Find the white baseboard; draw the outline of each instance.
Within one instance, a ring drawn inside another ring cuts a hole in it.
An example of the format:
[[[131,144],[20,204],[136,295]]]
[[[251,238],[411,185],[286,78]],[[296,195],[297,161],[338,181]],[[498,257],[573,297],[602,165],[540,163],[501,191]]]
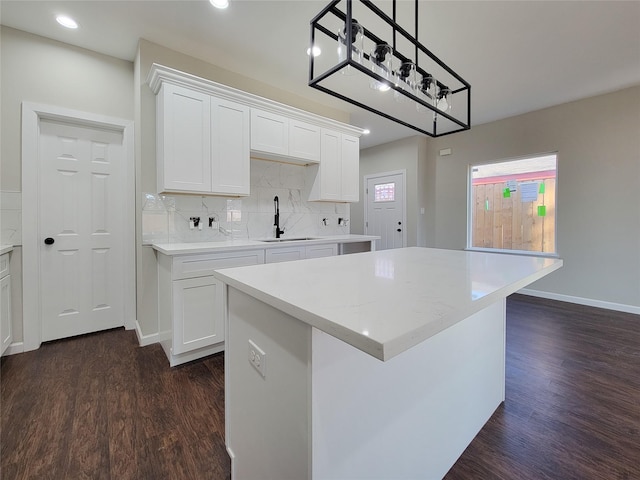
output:
[[[138,339],[139,345],[142,347],[154,344],[159,342],[159,334],[157,333],[147,335],[143,335],[140,325],[136,319],[135,325],[135,329],[136,335]]]
[[[235,473],[235,456],[233,452],[227,442],[226,446],[226,449],[230,458],[231,462],[231,478],[237,478],[237,477]]]
[[[527,289],[522,289],[515,293],[517,293],[537,297],[560,301],[582,305],[629,313],[633,314],[640,315],[640,307],[636,306],[616,303],[580,297],[573,296]]]
[[[9,345],[5,351],[3,355],[12,355],[22,353],[25,351],[24,348],[24,343],[22,342],[14,342]]]
[[[172,353],[171,344],[171,339],[167,339],[160,342],[169,361],[171,367],[177,366],[182,364],[224,351],[224,342],[219,343],[211,346],[204,347],[184,353],[175,355]]]

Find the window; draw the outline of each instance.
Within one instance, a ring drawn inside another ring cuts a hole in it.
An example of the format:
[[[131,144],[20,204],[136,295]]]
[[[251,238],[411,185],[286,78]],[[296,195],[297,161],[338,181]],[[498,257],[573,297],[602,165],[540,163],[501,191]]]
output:
[[[556,254],[556,177],[557,157],[555,153],[550,155],[471,166],[470,183],[469,226],[469,247],[472,248]]]
[[[395,201],[395,183],[386,183],[384,184],[376,184],[374,187],[374,202],[382,202]]]

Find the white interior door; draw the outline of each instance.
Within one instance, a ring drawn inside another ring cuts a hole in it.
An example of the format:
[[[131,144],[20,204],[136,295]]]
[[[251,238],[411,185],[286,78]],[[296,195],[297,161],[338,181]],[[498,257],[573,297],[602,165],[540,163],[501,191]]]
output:
[[[404,171],[384,174],[366,176],[366,198],[365,221],[365,232],[370,235],[380,236],[381,238],[376,244],[376,250],[380,250],[405,247],[406,243],[405,212],[405,176]]]
[[[125,150],[123,146],[123,132],[94,126],[81,126],[54,120],[41,119],[40,123],[39,146],[39,234],[40,288],[42,340],[47,341],[92,332],[124,325],[124,304],[122,284],[124,278],[123,241]]]

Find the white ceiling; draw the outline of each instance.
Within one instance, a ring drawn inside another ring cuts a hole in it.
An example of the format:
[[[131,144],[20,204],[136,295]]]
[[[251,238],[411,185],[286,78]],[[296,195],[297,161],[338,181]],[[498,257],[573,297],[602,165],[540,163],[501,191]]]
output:
[[[472,85],[472,126],[555,105],[640,84],[640,1],[420,1],[419,40]],[[328,3],[315,0],[232,0],[228,10],[212,8],[207,0],[155,1],[57,1],[1,0],[0,5],[0,22],[5,25],[133,62],[139,38],[143,38],[294,93],[351,113],[351,124],[371,129],[371,135],[361,138],[361,146],[366,147],[413,135],[413,131],[308,87],[308,64],[309,20]],[[65,13],[75,18],[81,27],[74,31],[60,28],[54,18],[57,13]],[[413,0],[398,0],[399,10],[413,11]],[[413,33],[413,23],[411,19],[405,28]]]

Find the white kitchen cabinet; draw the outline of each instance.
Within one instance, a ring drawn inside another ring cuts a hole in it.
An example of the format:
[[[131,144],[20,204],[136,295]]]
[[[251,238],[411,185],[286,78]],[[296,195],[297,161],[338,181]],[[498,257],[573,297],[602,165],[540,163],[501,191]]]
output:
[[[159,192],[176,191],[183,191],[207,193],[211,191],[211,99],[210,95],[172,84],[163,84],[157,98],[157,167]]]
[[[341,189],[340,200],[347,202],[359,202],[359,138],[351,135],[341,134],[341,167],[340,171],[341,185]]]
[[[157,97],[157,167],[159,192],[180,192],[231,195],[249,195],[249,167],[250,163],[249,140],[249,107],[212,96],[205,93],[165,82],[161,87]]]
[[[291,246],[266,249],[265,258],[266,263],[273,263],[306,259],[311,258],[318,258],[338,255],[338,244],[322,244],[318,245],[298,246]]]
[[[264,249],[253,250],[173,256],[158,254],[158,295],[159,339],[172,367],[177,365],[224,350],[225,293],[224,286],[212,276],[215,269],[253,265],[264,263]]]
[[[311,245],[306,247],[305,253],[307,258],[318,258],[325,257],[334,256],[338,255],[338,244],[323,244],[321,245]]]
[[[287,116],[252,108],[251,113],[251,149],[255,158],[275,159],[295,163],[319,163],[321,155],[320,134],[322,129],[315,125],[287,117]]]
[[[251,150],[276,155],[288,155],[289,151],[289,125],[288,120],[285,116],[252,108],[251,111]]]
[[[173,320],[174,326],[173,337],[173,354],[177,355],[224,341],[223,285],[212,276],[193,278],[173,281]]]
[[[248,196],[250,192],[250,111],[248,107],[232,102],[211,97],[211,117],[212,121],[211,134],[212,139],[211,172],[212,192]]]
[[[359,141],[358,137],[327,129],[322,129],[321,136],[321,161],[318,166],[310,170],[313,183],[309,199],[311,201],[355,202],[359,201]]]
[[[290,120],[289,125],[289,156],[299,158],[318,163],[321,159],[321,129],[320,127],[296,120]]]
[[[11,276],[9,273],[9,254],[7,253],[0,256],[0,355],[4,354],[6,350],[12,342],[11,298]]]
[[[305,250],[305,246],[289,246],[291,247],[273,248],[267,249],[265,255],[265,259],[266,263],[275,263],[289,261],[301,260],[306,258]]]

